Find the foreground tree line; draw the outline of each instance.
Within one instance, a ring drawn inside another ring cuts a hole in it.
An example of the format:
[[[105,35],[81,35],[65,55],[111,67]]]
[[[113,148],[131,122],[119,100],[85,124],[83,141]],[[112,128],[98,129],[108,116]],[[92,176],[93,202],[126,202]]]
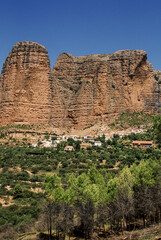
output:
[[[48,228],[50,239],[52,239],[52,234],[55,233],[58,239],[70,235],[81,236],[86,239],[91,238],[94,232],[100,229],[112,229],[116,231],[135,229],[141,221],[144,227],[153,223],[157,223],[161,221],[161,160],[152,160],[141,161],[139,165],[134,164],[130,167],[126,167],[121,170],[118,176],[113,177],[105,170],[98,170],[94,167],[91,167],[87,173],[83,173],[78,176],[73,174],[68,176],[67,184],[63,184],[62,179],[55,174],[46,176],[45,183],[46,197],[46,201],[44,205],[43,212],[44,218]]]

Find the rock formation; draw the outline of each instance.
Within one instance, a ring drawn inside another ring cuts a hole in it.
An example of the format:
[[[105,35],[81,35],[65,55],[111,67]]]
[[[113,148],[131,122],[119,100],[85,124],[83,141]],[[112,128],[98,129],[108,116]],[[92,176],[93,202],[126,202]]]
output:
[[[49,108],[51,99],[50,98],[50,84],[48,76],[50,69],[50,64],[48,54],[45,48],[37,43],[29,42],[20,42],[15,45],[12,50],[9,54],[3,66],[1,77],[0,86],[0,119],[1,125],[4,125],[14,123],[37,123],[39,122],[48,123],[50,117]]]
[[[81,129],[99,122],[108,123],[123,112],[127,111],[132,112],[136,111],[138,112],[142,111],[150,114],[154,114],[158,111],[160,104],[160,99],[159,84],[156,76],[161,76],[158,72],[154,74],[152,65],[147,60],[147,56],[146,52],[138,50],[127,50],[119,51],[113,54],[96,55],[92,55],[80,57],[75,57],[70,54],[64,53],[59,56],[53,68],[51,70],[48,54],[44,47],[34,42],[20,42],[15,45],[6,60],[3,66],[0,82],[0,121],[2,125],[20,122],[23,123],[48,123],[59,128],[77,128]]]
[[[156,81],[155,82],[154,92],[155,94],[154,93],[155,99],[155,105],[158,112],[161,112],[161,71],[156,71],[155,69],[154,73],[154,77]]]

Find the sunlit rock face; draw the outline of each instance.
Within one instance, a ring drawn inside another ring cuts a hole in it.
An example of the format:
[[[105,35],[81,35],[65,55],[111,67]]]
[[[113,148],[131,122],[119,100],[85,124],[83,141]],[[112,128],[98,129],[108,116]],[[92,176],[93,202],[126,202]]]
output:
[[[50,64],[48,54],[46,48],[36,43],[32,42],[20,42],[15,45],[9,54],[3,66],[1,77],[0,86],[0,94],[1,92],[0,101],[1,101],[0,108],[0,117],[1,125],[15,123],[37,123],[39,122],[48,123],[50,115],[50,107],[49,107],[51,99],[50,98],[50,85],[49,81],[48,74],[50,70]]]
[[[155,82],[153,74],[153,69],[151,65],[147,60],[147,56],[146,52],[137,50],[135,51],[125,50],[123,51],[119,51],[113,54],[97,55],[78,57],[74,57],[69,54],[61,54],[58,59],[54,67],[51,71],[50,77],[52,80],[53,102],[51,119],[58,119],[53,123],[58,127],[67,127],[83,128],[97,122],[101,122],[108,123],[123,112],[127,111],[132,112],[136,111],[141,112],[142,111],[151,114],[157,111],[155,102],[156,100],[156,93],[154,93],[154,88]]]
[[[0,79],[0,123],[3,125],[14,123],[47,123],[51,124],[55,127],[68,129],[72,128],[81,129],[96,123],[108,123],[112,121],[123,112],[127,111],[132,112],[145,112],[151,114],[155,113],[159,110],[160,92],[159,90],[160,86],[154,73],[153,68],[147,60],[147,56],[146,52],[138,50],[125,50],[119,51],[113,54],[93,55],[79,57],[75,57],[70,54],[64,53],[59,56],[53,68],[50,70],[50,63],[47,51],[42,45],[32,42],[20,42],[15,45],[4,63]]]
[[[154,89],[155,105],[155,107],[160,114],[161,112],[161,71],[156,71],[155,69],[154,73],[155,83],[154,87],[155,85]]]

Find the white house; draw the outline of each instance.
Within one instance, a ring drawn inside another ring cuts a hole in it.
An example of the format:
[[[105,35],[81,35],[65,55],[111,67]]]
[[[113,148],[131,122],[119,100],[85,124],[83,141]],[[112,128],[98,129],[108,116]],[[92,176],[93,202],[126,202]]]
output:
[[[42,143],[42,146],[45,147],[52,147],[52,141],[46,141]]]
[[[102,144],[102,142],[100,141],[95,141],[94,144],[94,146],[101,146]]]

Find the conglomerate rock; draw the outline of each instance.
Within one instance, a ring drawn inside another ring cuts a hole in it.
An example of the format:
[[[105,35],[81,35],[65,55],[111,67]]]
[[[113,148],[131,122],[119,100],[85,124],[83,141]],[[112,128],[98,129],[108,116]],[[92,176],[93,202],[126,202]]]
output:
[[[155,105],[159,113],[160,111],[161,113],[161,71],[156,71],[155,69],[154,73],[154,77],[156,81],[155,80],[154,91],[155,94],[154,94],[156,98],[155,99]]]
[[[146,52],[139,50],[122,50],[112,54],[81,56],[83,57],[75,57],[68,53],[64,53],[59,56],[53,68],[51,70],[48,54],[46,50],[43,46],[33,42],[20,42],[15,45],[6,60],[3,66],[0,82],[0,119],[1,125],[16,123],[49,123],[56,127],[65,129],[74,128],[81,129],[96,123],[108,123],[123,112],[143,112],[154,114],[159,110],[160,102],[160,86],[157,79],[161,76],[160,73],[154,73],[152,65],[147,60],[147,56]]]
[[[1,77],[0,86],[0,119],[1,125],[4,125],[14,123],[37,123],[39,122],[48,123],[50,116],[50,108],[49,108],[51,99],[50,98],[50,83],[48,79],[48,75],[50,70],[50,64],[48,54],[45,48],[37,43],[31,42],[20,42],[15,45],[12,50],[9,54],[3,66]]]

